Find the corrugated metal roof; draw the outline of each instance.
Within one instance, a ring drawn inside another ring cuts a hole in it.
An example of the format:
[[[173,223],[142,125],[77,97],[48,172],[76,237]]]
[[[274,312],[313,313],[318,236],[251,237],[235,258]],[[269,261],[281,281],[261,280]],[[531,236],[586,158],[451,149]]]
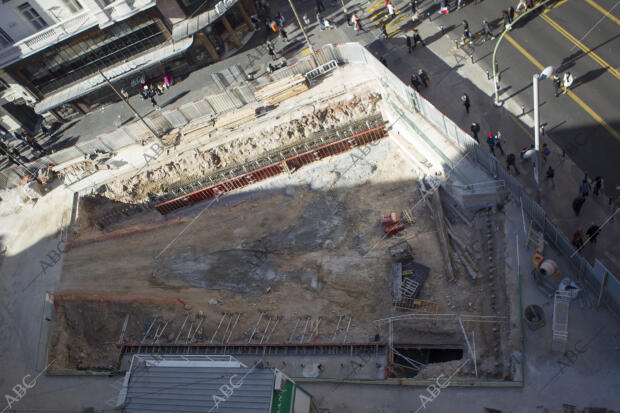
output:
[[[269,413],[273,394],[275,372],[270,369],[203,367],[146,367],[140,364],[131,374],[123,411],[146,413],[152,412],[249,413]],[[224,392],[219,387],[228,386],[223,388]]]

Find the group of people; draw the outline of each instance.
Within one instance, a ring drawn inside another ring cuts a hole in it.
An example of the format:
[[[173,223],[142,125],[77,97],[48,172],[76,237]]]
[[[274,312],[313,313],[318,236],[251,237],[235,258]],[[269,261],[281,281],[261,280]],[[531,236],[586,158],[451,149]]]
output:
[[[587,174],[586,175],[579,186],[578,195],[573,201],[572,205],[575,215],[579,216],[581,210],[586,200],[590,193],[592,193],[594,197],[598,197],[598,195],[602,192],[604,185],[604,181],[602,177],[598,175],[592,182],[589,178]]]
[[[164,91],[170,88],[173,84],[173,79],[170,73],[166,71],[161,82],[155,83],[148,83],[145,79],[141,83],[140,95],[143,100],[150,100],[153,106],[158,112],[161,108],[156,101],[155,98],[156,95],[163,95]]]
[[[562,78],[557,74],[554,74],[552,80],[553,78],[553,83],[555,91],[555,96],[558,97],[562,89],[562,94],[566,94],[572,85],[574,81],[574,76],[569,72],[565,72]]]
[[[411,85],[417,92],[420,92],[420,87],[422,87],[427,88],[430,82],[430,78],[426,71],[424,71],[421,67],[416,75],[416,73],[412,74],[410,79]]]

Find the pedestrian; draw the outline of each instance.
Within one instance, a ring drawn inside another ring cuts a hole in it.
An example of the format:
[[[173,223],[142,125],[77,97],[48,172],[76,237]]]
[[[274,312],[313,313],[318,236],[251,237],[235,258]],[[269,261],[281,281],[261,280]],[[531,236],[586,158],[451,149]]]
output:
[[[153,93],[149,96],[150,98],[150,102],[152,103],[152,107],[154,107],[156,111],[162,110],[161,109],[161,108],[156,101],[154,95],[154,93]]]
[[[511,165],[514,169],[517,175],[520,175],[520,173],[516,166],[516,157],[513,153],[509,153],[506,158],[507,166],[507,170],[510,171],[510,170]]]
[[[277,60],[277,56],[275,51],[275,47],[273,43],[274,42],[268,41],[266,44],[268,50],[268,54],[272,57],[272,60]]]
[[[274,33],[278,33],[279,30],[277,22],[275,20],[271,20],[271,21],[269,25],[271,29]]]
[[[574,82],[574,78],[572,74],[568,72],[566,72],[563,77],[562,85],[564,90],[562,94],[566,94],[573,83]]]
[[[559,95],[562,84],[560,77],[556,74],[554,74],[553,77],[553,84],[555,92],[555,95],[556,99]]]
[[[361,29],[361,25],[358,19],[354,24],[354,28],[356,32],[356,36],[360,34],[359,33]]]
[[[418,75],[418,77],[421,82],[425,88],[429,86],[428,85],[430,82],[430,78],[426,72],[421,68],[419,68]]]
[[[505,151],[504,153],[502,146],[502,142],[504,141],[501,131],[497,131],[497,135],[495,137],[495,144],[500,150],[502,155],[505,155]]]
[[[385,22],[383,22],[380,27],[381,34],[383,35],[385,39],[388,39],[389,37],[388,32],[387,34],[386,26]]]
[[[534,159],[536,155],[536,151],[534,145],[535,144],[531,144],[529,148],[526,147],[521,150],[520,154],[521,158],[525,161],[527,160]]]
[[[578,197],[573,200],[572,207],[576,216],[579,216],[582,207],[586,200],[583,196],[579,195]]]
[[[422,46],[425,46],[425,44],[419,33],[417,29],[414,29],[413,40],[413,48],[415,49],[416,46],[418,42],[422,44]]]
[[[485,36],[485,41],[488,40],[489,37],[491,37],[491,41],[495,39],[495,37],[490,29],[488,22],[486,19],[483,19],[482,24],[483,22],[483,33]]]
[[[412,50],[411,36],[406,35],[406,44],[408,49],[408,53],[411,54]]]
[[[386,68],[387,66],[387,59],[386,61],[385,56],[384,58],[383,56],[379,58],[379,60]]]
[[[281,30],[284,26],[285,22],[285,18],[282,16],[280,12],[279,11],[276,17],[276,21],[279,29]]]
[[[510,20],[507,11],[503,10],[502,13],[502,17],[504,24],[504,26],[506,30],[510,30]]]
[[[324,26],[323,21],[320,10],[319,10],[317,6],[316,11],[316,18],[321,32],[322,31],[324,30]]]
[[[391,19],[393,19],[395,15],[395,11],[394,7],[392,3],[388,1],[387,3],[388,17]]]
[[[550,155],[550,151],[546,143],[544,143],[542,147],[543,162],[545,162],[547,161],[547,157]]]
[[[596,243],[597,238],[600,233],[600,227],[594,224],[593,224],[587,229],[586,234],[589,238],[591,243]]]
[[[464,32],[465,31],[469,31],[469,25],[467,21],[467,20],[464,19],[462,22]]]
[[[457,10],[461,9],[462,7],[462,1],[464,0],[457,0]]]
[[[281,28],[280,30],[280,34],[282,38],[283,38],[285,42],[288,42],[288,37],[287,33],[284,28]]]
[[[412,0],[409,2],[409,6],[410,4],[412,14],[415,15],[416,13],[416,6],[417,1],[416,0]]]
[[[526,0],[526,5],[527,9],[533,8],[534,7],[533,0]]]
[[[487,139],[487,143],[489,147],[490,151],[494,156],[495,154],[494,150],[495,144],[495,138],[492,133],[489,133]]]
[[[580,192],[581,196],[586,197],[588,196],[590,191],[591,191],[591,186],[587,178],[585,178],[580,185],[579,190],[579,194]]]
[[[572,242],[572,244],[577,250],[581,248],[583,245],[584,234],[582,229],[578,228],[573,235]]]
[[[166,89],[169,89],[173,84],[173,80],[172,76],[168,70],[167,68],[166,71],[164,73],[163,79]]]
[[[468,96],[465,92],[461,97],[461,101],[463,104],[467,113],[469,113],[470,103],[470,101]]]
[[[554,175],[554,170],[550,165],[547,170],[546,173],[546,178],[547,180],[551,180],[552,184],[552,188],[555,188]]]
[[[509,22],[511,25],[514,20],[515,12],[515,10],[511,5],[508,9],[508,14]]]
[[[472,132],[473,137],[479,144],[479,139],[478,134],[480,130],[480,126],[477,122],[473,121],[470,127],[470,129]]]
[[[416,74],[412,74],[410,79],[411,85],[418,93],[419,91],[420,81]]]
[[[594,196],[598,196],[604,185],[603,180],[601,176],[597,176],[594,180],[593,193]]]
[[[320,12],[325,11],[325,8],[321,0],[316,0],[316,9]]]

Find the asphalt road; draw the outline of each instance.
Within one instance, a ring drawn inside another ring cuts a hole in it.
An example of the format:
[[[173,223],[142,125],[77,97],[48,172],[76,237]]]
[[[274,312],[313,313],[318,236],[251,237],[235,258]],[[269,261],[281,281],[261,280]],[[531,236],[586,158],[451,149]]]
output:
[[[620,154],[620,74],[617,69],[620,65],[620,0],[560,0],[550,9],[531,18],[523,25],[517,25],[503,40],[498,48],[497,57],[498,66],[501,73],[500,98],[502,102],[513,98],[529,112],[532,108],[532,74],[541,72],[541,67],[554,66],[561,72],[570,71],[576,78],[570,94],[555,97],[551,80],[541,81],[539,91],[541,121],[549,137],[565,151],[579,167],[593,177],[600,175],[605,179],[606,189],[610,195],[618,196],[620,191],[613,189],[620,184],[620,169],[617,165]],[[462,20],[467,19],[473,34],[482,28],[482,18],[492,21],[499,18],[501,11],[516,2],[504,1],[484,1],[475,6],[469,5],[458,11],[439,18],[455,40],[462,35]],[[493,48],[497,40],[484,42],[478,40],[467,50],[473,52],[478,64],[491,71]],[[502,28],[496,28],[494,33],[499,34]]]

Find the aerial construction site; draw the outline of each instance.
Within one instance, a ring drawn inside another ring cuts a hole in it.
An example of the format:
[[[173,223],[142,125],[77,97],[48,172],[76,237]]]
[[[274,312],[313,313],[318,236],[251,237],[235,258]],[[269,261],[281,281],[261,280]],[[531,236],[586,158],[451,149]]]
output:
[[[604,394],[597,400],[580,399],[581,405],[606,404],[616,396],[610,391],[596,393],[602,382],[618,375],[614,364],[600,356],[612,353],[617,330],[607,314],[597,308],[609,297],[601,293],[595,308],[582,277],[572,266],[551,221],[501,164],[453,122],[399,80],[358,44],[336,46],[330,59],[310,65],[307,60],[243,84],[256,98],[231,110],[230,106],[161,132],[115,151],[80,157],[55,167],[58,179],[37,189],[32,183],[2,194],[0,241],[9,247],[1,265],[7,281],[0,339],[13,347],[11,356],[40,373],[41,389],[27,408],[66,394],[65,387],[86,386],[74,406],[105,405],[116,408],[143,390],[131,384],[148,382],[152,376],[135,376],[153,364],[218,362],[232,356],[244,365],[277,370],[308,389],[318,413],[410,411],[412,397],[423,408],[443,390],[432,411],[454,411],[454,397],[468,399],[464,412],[530,411],[543,400],[556,410],[575,404],[566,388],[579,383],[585,394]],[[6,359],[7,375],[21,379],[25,373]],[[347,61],[344,55],[356,56],[364,53],[364,64]],[[585,343],[592,349],[566,358]],[[512,408],[526,397],[525,407]]]
[[[162,146],[162,156],[136,173],[115,177],[76,201],[58,288],[52,293],[54,308],[47,353],[57,374],[65,370],[96,371],[123,370],[131,354],[232,354],[241,359],[261,359],[292,376],[319,379],[383,380],[433,378],[445,372],[463,380],[519,382],[521,375],[517,277],[506,273],[504,193],[495,189],[469,209],[439,186],[444,181],[456,182],[456,176],[447,176],[444,167],[403,135],[404,115],[414,119],[419,131],[438,145],[451,145],[417,114],[395,110],[374,77],[356,67],[343,67],[301,89],[296,96],[258,118],[208,126],[209,143],[178,152]],[[191,140],[191,133],[171,139],[180,147]],[[455,156],[463,167],[458,174],[478,173]],[[297,82],[293,76],[279,83]]]

